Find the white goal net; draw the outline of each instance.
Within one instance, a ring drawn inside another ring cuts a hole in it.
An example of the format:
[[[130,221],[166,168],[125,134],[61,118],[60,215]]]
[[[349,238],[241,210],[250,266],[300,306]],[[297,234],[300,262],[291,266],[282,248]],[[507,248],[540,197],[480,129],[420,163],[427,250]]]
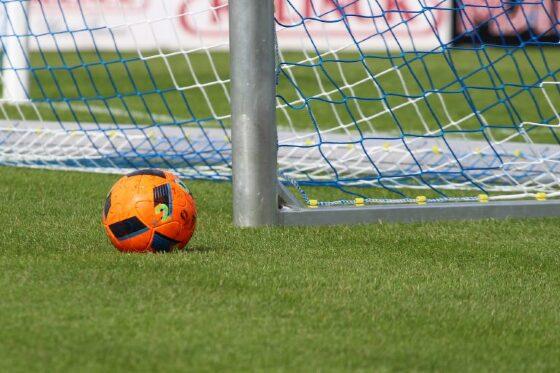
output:
[[[277,58],[277,117],[279,136],[279,178],[299,190],[305,202],[315,204],[396,203],[496,199],[544,198],[559,195],[560,125],[560,2],[548,0],[509,2],[490,0],[276,0]],[[0,39],[3,53],[0,110],[0,164],[8,165],[103,172],[126,172],[137,168],[156,167],[170,169],[189,179],[228,180],[231,176],[230,107],[228,45],[228,2],[223,0],[5,0],[0,5]],[[328,196],[315,203],[318,187],[329,187]]]

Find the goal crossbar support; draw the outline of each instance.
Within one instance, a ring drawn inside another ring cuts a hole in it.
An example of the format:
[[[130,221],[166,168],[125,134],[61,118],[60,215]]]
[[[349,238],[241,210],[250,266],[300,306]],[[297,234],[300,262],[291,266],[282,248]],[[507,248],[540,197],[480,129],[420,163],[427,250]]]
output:
[[[482,203],[473,202],[457,203],[445,203],[430,205],[398,205],[351,207],[297,208],[283,207],[279,212],[279,223],[285,226],[351,224],[360,224],[386,222],[401,222],[406,223],[445,220],[505,219],[510,218],[531,218],[560,216],[560,200],[554,201],[505,201]]]

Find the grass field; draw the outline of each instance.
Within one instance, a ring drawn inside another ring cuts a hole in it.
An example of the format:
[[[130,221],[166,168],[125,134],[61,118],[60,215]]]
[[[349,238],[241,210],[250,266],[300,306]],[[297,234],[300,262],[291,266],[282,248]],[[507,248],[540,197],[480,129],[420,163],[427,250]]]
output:
[[[239,230],[231,226],[230,185],[205,182],[190,183],[200,208],[199,228],[187,253],[164,255],[120,255],[109,245],[100,226],[102,203],[116,176],[0,168],[0,220],[0,371],[126,371],[292,370],[313,371],[364,370],[555,371],[560,364],[560,259],[558,255],[560,219],[520,220],[349,227]]]
[[[0,167],[0,305],[0,371],[211,371],[215,370],[338,371],[342,370],[529,371],[558,370],[560,342],[560,218],[400,225],[392,224],[347,227],[240,230],[232,227],[230,183],[190,182],[199,206],[199,226],[188,252],[165,255],[122,255],[110,246],[100,225],[104,197],[117,176]],[[439,125],[455,123],[445,129],[480,140],[483,133],[497,140],[518,133],[520,122],[557,123],[560,91],[556,84],[541,88],[540,81],[560,82],[560,49],[460,49],[441,54],[384,56],[341,54],[292,66],[284,65],[278,79],[278,94],[292,105],[287,115],[278,110],[278,125],[310,133],[331,129],[385,111],[383,103],[399,110],[364,121],[349,130],[415,137],[438,130]],[[229,127],[228,57],[225,53],[189,54],[190,65],[184,56],[160,51],[145,59],[126,54],[66,53],[32,53],[32,105],[0,105],[0,118],[16,125],[21,121],[216,126],[217,116]],[[511,141],[558,143],[558,128],[527,127],[528,135]],[[344,198],[333,188],[306,188],[311,198],[330,200]],[[379,188],[366,190],[373,197],[395,198],[390,191]],[[284,61],[302,61],[302,54],[285,53]],[[452,191],[463,196],[477,191]],[[405,103],[422,97],[417,106]],[[484,117],[486,126],[471,113]],[[546,91],[553,105],[543,98]]]

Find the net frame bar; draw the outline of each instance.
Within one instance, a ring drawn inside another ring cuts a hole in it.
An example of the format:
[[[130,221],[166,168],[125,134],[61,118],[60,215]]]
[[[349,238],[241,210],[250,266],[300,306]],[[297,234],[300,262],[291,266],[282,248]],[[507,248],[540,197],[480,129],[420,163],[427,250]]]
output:
[[[560,216],[560,200],[507,201],[451,202],[436,204],[419,204],[371,206],[332,206],[309,208],[299,203],[289,190],[281,185],[278,175],[277,154],[277,133],[274,101],[276,94],[274,63],[276,47],[274,33],[274,0],[230,0],[230,38],[231,60],[232,98],[234,225],[241,227],[253,227],[277,225],[297,226],[376,223],[381,222],[416,222],[420,221],[519,218]]]

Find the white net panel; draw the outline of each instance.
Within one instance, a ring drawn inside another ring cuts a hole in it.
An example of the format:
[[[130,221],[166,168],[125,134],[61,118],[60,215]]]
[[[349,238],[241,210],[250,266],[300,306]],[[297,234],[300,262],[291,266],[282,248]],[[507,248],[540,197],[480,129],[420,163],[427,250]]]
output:
[[[3,1],[2,10],[6,16],[1,40],[4,52],[3,74],[16,71],[17,77],[5,86],[0,108],[2,115],[0,127],[0,162],[5,164],[70,169],[84,169],[107,172],[121,172],[144,167],[160,167],[174,170],[186,177],[195,178],[227,179],[230,174],[229,108],[227,47],[228,31],[217,26],[211,34],[196,27],[197,23],[206,24],[227,12],[227,4],[213,1],[157,1],[141,0],[21,1]],[[27,64],[18,66],[12,60],[22,50],[28,49]],[[23,98],[14,96],[10,91],[17,91],[21,85],[25,86]],[[29,29],[16,27],[29,19]]]
[[[281,178],[295,186],[308,203],[322,186],[329,187],[328,197],[322,204],[352,204],[360,197],[367,203],[408,203],[424,195],[430,201],[478,200],[482,194],[493,200],[555,195],[559,192],[560,64],[559,30],[560,2],[549,0],[506,2],[495,0],[280,0],[276,2],[278,46],[278,116]],[[2,2],[3,98],[0,102],[0,164],[116,172],[147,167],[169,168],[191,179],[229,179],[231,154],[229,106],[227,0],[56,0],[30,1],[15,0]]]

